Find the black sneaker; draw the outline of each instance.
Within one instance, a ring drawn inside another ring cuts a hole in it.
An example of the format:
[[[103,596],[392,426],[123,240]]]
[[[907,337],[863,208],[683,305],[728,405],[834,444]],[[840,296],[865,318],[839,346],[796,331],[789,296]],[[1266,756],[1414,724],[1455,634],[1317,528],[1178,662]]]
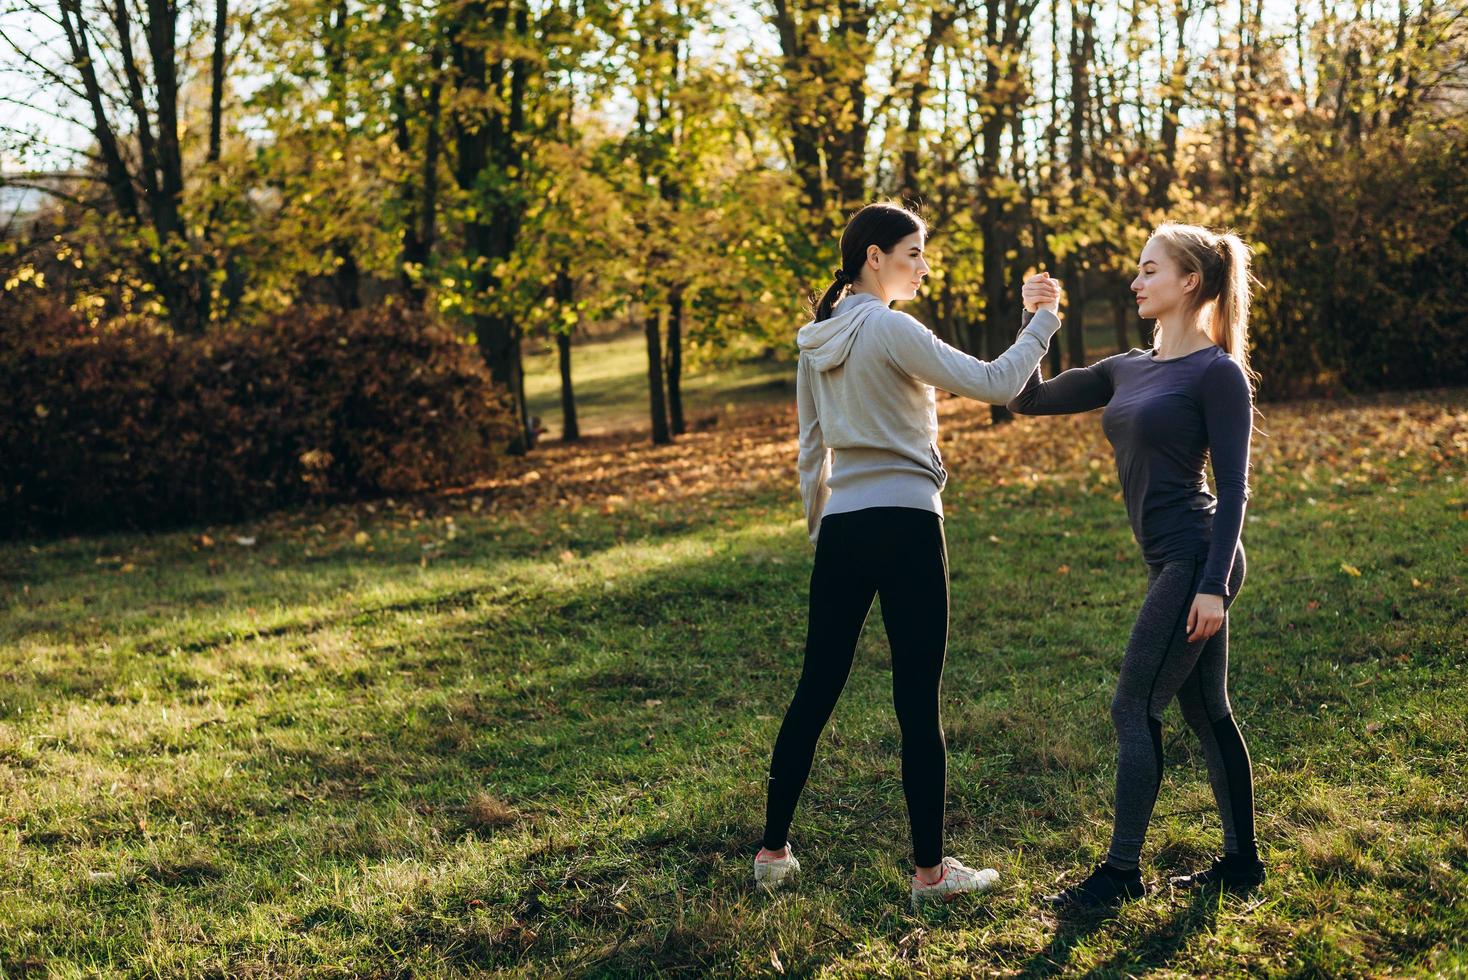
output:
[[[1129,872],[1111,869],[1103,863],[1098,865],[1086,879],[1077,885],[1066,888],[1059,893],[1043,896],[1042,902],[1059,911],[1075,911],[1108,908],[1129,900],[1141,898],[1147,893],[1138,868]]]
[[[1227,854],[1214,860],[1208,869],[1181,876],[1171,877],[1168,884],[1177,889],[1198,889],[1217,886],[1230,891],[1248,891],[1262,884],[1266,878],[1266,868],[1257,858],[1251,862],[1232,854]]]

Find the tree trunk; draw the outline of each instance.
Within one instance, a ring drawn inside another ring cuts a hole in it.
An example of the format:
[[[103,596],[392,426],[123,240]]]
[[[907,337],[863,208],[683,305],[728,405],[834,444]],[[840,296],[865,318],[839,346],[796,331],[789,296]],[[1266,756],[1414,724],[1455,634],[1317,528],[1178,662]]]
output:
[[[222,103],[224,84],[225,54],[225,44],[227,33],[227,0],[216,0],[213,45],[211,60],[211,83],[209,117],[210,124],[207,160],[213,164],[220,159],[222,143]],[[116,0],[120,5],[126,0]]]
[[[1072,0],[1071,50],[1070,55],[1071,82],[1070,148],[1069,173],[1071,188],[1078,189],[1082,186],[1085,174],[1086,125],[1089,103],[1089,73],[1094,47],[1094,23],[1092,15],[1092,0],[1086,0],[1082,7],[1078,0]],[[1068,356],[1071,367],[1084,366],[1086,358],[1084,324],[1086,296],[1085,268],[1081,254],[1073,253],[1067,259],[1064,285],[1071,297],[1068,312],[1070,321],[1066,327]]]
[[[1006,314],[1010,306],[1005,275],[1005,253],[1007,249],[1000,211],[1001,203],[992,190],[985,194],[981,219],[982,247],[982,260],[985,300],[985,333],[984,356],[986,360],[994,360],[1013,343],[1015,334],[1014,326]],[[994,404],[990,406],[992,424],[998,424],[1012,420],[1012,414],[1004,405]]]
[[[837,214],[865,198],[865,148],[869,125],[865,73],[849,71],[849,65],[869,63],[872,45],[869,35],[876,12],[875,5],[844,0],[834,5],[814,0],[772,0],[769,18],[778,36],[785,96],[782,106],[790,141],[791,157],[816,247],[822,249],[836,231]]]
[[[1053,275],[1058,271],[1064,285],[1064,271],[1057,268],[1055,258],[1047,243],[1044,227],[1032,217],[1032,233],[1036,243],[1037,253],[1037,266],[1039,270],[1049,272]],[[1051,377],[1059,374],[1063,368],[1062,359],[1062,340],[1053,337],[1047,350],[1048,372]]]
[[[510,318],[499,314],[483,314],[473,317],[476,328],[484,331],[479,337],[479,347],[495,383],[503,386],[510,395],[520,431],[512,439],[507,451],[514,455],[522,454],[534,446],[524,392],[523,362],[519,354],[521,335],[518,324]]]
[[[483,190],[481,176],[487,169],[501,173],[522,163],[517,140],[525,129],[524,110],[526,78],[531,69],[527,57],[490,63],[475,37],[486,23],[494,34],[504,34],[509,22],[509,5],[473,0],[459,13],[463,19],[454,32],[451,57],[461,95],[455,118],[456,159],[454,171],[459,188],[485,203],[464,224],[466,251],[473,262],[472,287],[477,298],[494,294],[499,284],[494,268],[513,253],[522,215],[521,206],[501,193]],[[479,312],[471,317],[478,343],[493,380],[509,392],[520,429],[507,448],[511,454],[524,454],[533,443],[525,399],[518,322],[501,312]],[[516,5],[514,34],[523,39],[529,36],[528,14],[524,5]],[[510,81],[507,101],[502,103],[507,73]]]
[[[348,10],[346,0],[337,0],[324,26],[324,52],[327,69],[328,100],[343,143],[339,148],[343,157],[350,151],[344,140],[348,139],[348,121],[350,113],[346,91],[347,75],[356,65],[349,66],[347,59]],[[360,268],[355,256],[352,242],[344,237],[331,242],[334,266],[331,278],[331,288],[334,301],[341,310],[348,311],[360,308]]]
[[[669,444],[673,441],[669,426],[663,380],[663,369],[659,322],[662,311],[650,308],[645,314],[645,333],[647,349],[649,390],[652,437],[653,444]]]
[[[572,334],[576,325],[558,324],[552,328],[557,343],[562,417],[562,442],[578,441],[580,437],[572,380],[571,362],[572,356]],[[561,309],[570,309],[574,301],[574,282],[569,273],[567,260],[563,258],[554,283],[554,299]]]
[[[1112,301],[1118,353],[1130,350],[1128,325],[1130,317],[1131,295],[1130,290],[1123,292],[1119,291],[1113,295]]]
[[[1067,259],[1066,288],[1068,293],[1067,352],[1069,367],[1077,367],[1086,365],[1086,352],[1084,330],[1085,321],[1084,312],[1087,299],[1085,270],[1078,258]]]
[[[929,13],[929,26],[918,68],[908,99],[907,115],[901,151],[901,197],[915,202],[922,198],[919,174],[921,163],[919,150],[922,139],[922,112],[925,99],[930,87],[929,83],[937,52],[955,15],[954,9],[939,9]]]
[[[436,235],[436,217],[441,136],[441,115],[444,51],[436,44],[431,52],[429,64],[431,81],[425,94],[421,85],[416,88],[421,100],[417,106],[410,106],[408,81],[402,80],[395,85],[391,98],[395,146],[404,161],[414,161],[416,152],[412,123],[414,116],[421,118],[424,131],[422,158],[416,182],[411,173],[404,175],[399,188],[399,195],[405,209],[398,266],[400,288],[413,306],[421,308],[426,302],[428,290],[424,278]],[[385,9],[384,20],[393,28],[402,22],[401,8],[395,0]]]
[[[1262,14],[1258,7],[1251,9],[1248,0],[1239,0],[1239,25],[1240,47],[1234,76],[1235,96],[1235,119],[1233,145],[1234,157],[1229,168],[1235,205],[1241,209],[1247,208],[1252,187],[1252,156],[1258,128],[1258,115],[1257,111],[1258,87],[1256,64]]]
[[[136,154],[123,151],[116,126],[107,115],[108,94],[103,91],[96,68],[99,63],[107,67],[114,79],[118,78],[116,65],[107,54],[98,55],[92,47],[92,26],[87,22],[80,0],[59,0],[60,25],[90,113],[107,184],[119,213],[139,230],[146,220],[157,239],[156,255],[141,258],[176,331],[197,334],[208,322],[210,297],[201,263],[189,261],[189,241],[181,216],[183,189],[182,155],[179,137],[176,24],[178,8],[167,0],[147,0],[143,27],[148,53],[146,65],[135,57],[131,40],[133,31],[126,3],[115,3],[110,10],[117,36],[99,46],[102,52],[115,52],[122,65],[126,102],[135,117],[132,131],[137,135]],[[152,109],[145,95],[142,68],[152,66]],[[144,190],[140,201],[134,182],[135,175]],[[136,156],[137,170],[134,175],[128,158]]]
[[[331,279],[333,297],[337,306],[344,311],[351,311],[361,308],[360,291],[360,268],[349,246],[344,241],[338,241],[333,244],[336,263]]]
[[[681,347],[684,304],[684,289],[681,285],[674,288],[669,296],[666,368],[668,402],[671,430],[674,435],[685,435],[686,427],[681,392],[681,376],[682,364]]]
[[[579,427],[572,381],[571,361],[572,351],[572,339],[569,331],[557,331],[556,336],[561,385],[562,433],[562,442],[574,442],[580,439]]]
[[[1161,119],[1159,137],[1161,148],[1156,170],[1148,188],[1148,204],[1155,209],[1166,208],[1171,187],[1175,179],[1180,121],[1179,115],[1183,107],[1187,81],[1187,51],[1185,36],[1190,10],[1188,3],[1176,2],[1174,9],[1174,21],[1177,40],[1177,49],[1171,65],[1167,90],[1160,107]],[[1162,42],[1159,23],[1159,47]],[[1164,53],[1159,49],[1159,59]]]
[[[214,185],[203,237],[209,242],[215,239],[214,233],[225,209],[225,199],[232,189],[218,168],[222,153],[223,103],[228,33],[228,0],[216,0],[211,61],[211,80],[209,118],[210,122],[209,141],[206,162],[211,165],[210,179]],[[223,272],[223,281],[220,288],[222,307],[218,312],[220,317],[226,320],[232,316],[243,294],[245,282],[233,245],[226,241],[217,244],[221,253],[212,259]],[[124,6],[123,0],[119,0],[118,7]]]

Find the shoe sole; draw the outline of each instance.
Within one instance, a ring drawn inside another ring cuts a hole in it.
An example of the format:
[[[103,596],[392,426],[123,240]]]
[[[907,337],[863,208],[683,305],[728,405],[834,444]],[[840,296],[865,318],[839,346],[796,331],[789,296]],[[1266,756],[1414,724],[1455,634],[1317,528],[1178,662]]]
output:
[[[1176,890],[1183,891],[1203,891],[1211,889],[1216,889],[1236,893],[1245,893],[1260,887],[1264,884],[1264,878],[1257,881],[1239,882],[1218,881],[1205,883],[1194,883],[1185,879],[1169,879],[1169,886]]]
[[[755,879],[754,883],[756,887],[766,891],[774,891],[782,887],[799,873],[799,866],[794,866],[789,869],[782,875],[777,878]]]
[[[923,904],[936,901],[948,904],[962,896],[983,894],[993,890],[998,886],[1000,880],[997,876],[981,887],[967,890],[950,892],[929,897],[910,896],[910,908],[916,912]]]

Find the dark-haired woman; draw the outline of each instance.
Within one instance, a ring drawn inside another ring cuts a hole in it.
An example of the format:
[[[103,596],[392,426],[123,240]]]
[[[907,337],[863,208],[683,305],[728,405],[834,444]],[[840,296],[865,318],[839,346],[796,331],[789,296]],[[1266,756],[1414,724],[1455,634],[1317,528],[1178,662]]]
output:
[[[1119,354],[1042,382],[1038,369],[1009,407],[1017,413],[1040,415],[1081,412],[1104,407],[1102,427],[1113,447],[1129,520],[1149,569],[1149,587],[1128,641],[1111,710],[1118,741],[1114,826],[1107,858],[1082,881],[1044,899],[1060,910],[1103,907],[1145,895],[1138,861],[1163,774],[1161,720],[1165,707],[1176,697],[1186,722],[1200,740],[1223,829],[1224,854],[1207,869],[1170,880],[1173,887],[1251,888],[1265,879],[1255,842],[1251,763],[1227,695],[1227,612],[1245,577],[1245,557],[1240,538],[1248,492],[1247,476],[1252,426],[1252,396],[1247,355],[1248,249],[1238,237],[1188,225],[1167,224],[1156,229],[1142,252],[1133,288],[1141,317],[1157,320],[1153,348]],[[1059,285],[1048,279],[1024,285],[1026,304],[1058,295]],[[1217,496],[1209,488],[1204,467],[1211,456]]]
[[[755,860],[755,882],[773,888],[800,867],[786,840],[792,815],[812,766],[816,744],[849,675],[858,639],[875,596],[879,596],[892,657],[893,697],[902,737],[901,768],[913,845],[912,903],[988,889],[999,877],[993,869],[975,870],[942,853],[947,749],[940,721],[939,691],[947,639],[949,579],[940,497],[947,476],[938,447],[934,387],[999,405],[1014,397],[1037,366],[1059,324],[1057,303],[1037,313],[1013,347],[992,362],[980,361],[944,343],[912,316],[889,308],[892,302],[913,300],[929,270],[924,254],[926,227],[918,216],[895,204],[877,203],[857,211],[840,238],[841,261],[810,322],[798,331],[799,473],[809,535],[816,546],[803,670],[773,750],[763,845]]]

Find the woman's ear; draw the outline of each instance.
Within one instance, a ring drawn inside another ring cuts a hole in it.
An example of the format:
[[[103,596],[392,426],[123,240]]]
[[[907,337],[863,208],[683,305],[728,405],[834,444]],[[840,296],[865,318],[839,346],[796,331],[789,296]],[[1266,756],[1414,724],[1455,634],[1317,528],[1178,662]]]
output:
[[[1199,280],[1198,274],[1190,272],[1185,279],[1183,286],[1184,292],[1191,292],[1196,288]]]
[[[881,249],[877,244],[872,244],[868,246],[867,255],[867,262],[871,265],[874,270],[879,270],[880,264],[879,256],[883,253]]]

